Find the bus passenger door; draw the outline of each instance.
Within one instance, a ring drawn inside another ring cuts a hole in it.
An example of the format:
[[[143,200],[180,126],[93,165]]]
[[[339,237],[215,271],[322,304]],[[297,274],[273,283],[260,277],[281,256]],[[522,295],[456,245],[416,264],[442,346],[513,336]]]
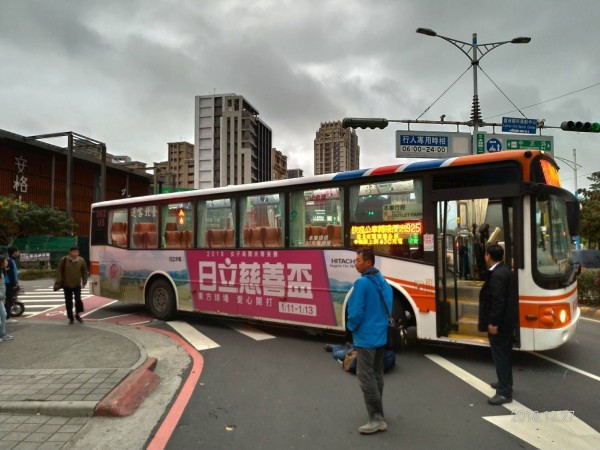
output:
[[[438,201],[436,205],[436,278],[437,326],[438,336],[447,336],[453,338],[487,342],[487,334],[478,331],[479,293],[486,276],[485,247],[487,243],[499,243],[505,250],[505,261],[514,271],[516,255],[514,241],[516,222],[521,223],[520,219],[515,220],[516,200],[512,198],[488,198],[484,199],[463,199]]]

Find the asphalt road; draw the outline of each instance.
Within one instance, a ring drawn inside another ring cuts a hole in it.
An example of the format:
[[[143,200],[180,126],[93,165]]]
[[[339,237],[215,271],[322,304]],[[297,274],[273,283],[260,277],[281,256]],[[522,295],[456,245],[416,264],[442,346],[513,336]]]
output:
[[[407,351],[397,355],[397,366],[385,376],[384,407],[389,430],[369,436],[361,436],[356,429],[366,421],[366,412],[356,377],[343,371],[340,364],[322,349],[325,343],[338,341],[326,336],[312,336],[301,332],[252,324],[259,337],[239,331],[239,323],[187,315],[179,318],[214,343],[214,348],[200,351],[204,361],[199,380],[167,445],[167,449],[242,449],[385,448],[442,449],[583,448],[595,439],[588,448],[600,448],[600,416],[597,412],[600,393],[600,320],[582,319],[574,339],[559,349],[541,353],[514,352],[515,401],[506,407],[489,406],[486,401],[491,392],[487,383],[496,379],[488,348],[431,345],[413,340]],[[93,313],[94,318],[112,317],[116,315],[142,313],[145,309],[139,305],[115,303]],[[175,324],[156,321],[149,325],[173,331]]]
[[[397,366],[385,376],[384,407],[389,428],[386,432],[362,437],[356,429],[366,421],[366,414],[356,377],[345,372],[329,353],[323,352],[323,344],[332,340],[278,329],[260,327],[275,338],[255,341],[216,320],[188,318],[188,322],[221,346],[202,352],[205,361],[199,383],[166,448],[173,449],[208,448],[212,449],[363,448],[484,448],[489,449],[534,448],[547,441],[554,442],[557,449],[574,442],[572,433],[580,432],[581,421],[598,431],[600,426],[596,400],[600,397],[600,353],[597,343],[600,336],[600,322],[582,320],[575,340],[561,348],[543,355],[595,375],[596,379],[531,353],[514,352],[515,403],[512,410],[486,404],[487,396],[457,375],[461,369],[485,384],[496,379],[488,349],[472,347],[445,347],[413,342],[407,351],[397,356]],[[448,362],[452,372],[441,366],[436,361]]]

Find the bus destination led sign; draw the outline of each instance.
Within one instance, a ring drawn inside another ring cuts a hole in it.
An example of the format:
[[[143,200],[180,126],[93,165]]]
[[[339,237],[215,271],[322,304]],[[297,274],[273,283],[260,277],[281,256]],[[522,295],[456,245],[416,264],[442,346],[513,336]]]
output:
[[[391,224],[355,225],[351,226],[350,233],[352,241],[355,246],[394,245],[419,245],[421,241],[422,229],[422,224],[419,220],[401,223]]]

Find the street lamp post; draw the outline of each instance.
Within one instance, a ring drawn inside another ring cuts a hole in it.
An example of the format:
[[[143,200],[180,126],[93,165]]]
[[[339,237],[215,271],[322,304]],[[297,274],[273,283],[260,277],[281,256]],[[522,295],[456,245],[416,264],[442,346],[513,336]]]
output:
[[[444,36],[438,34],[433,30],[425,28],[418,28],[415,32],[429,36],[442,38],[456,47],[470,60],[473,71],[473,98],[471,118],[474,130],[473,133],[472,152],[475,152],[478,128],[482,121],[478,97],[477,69],[480,61],[483,57],[492,50],[500,46],[508,43],[517,44],[525,44],[531,41],[531,37],[516,37],[511,40],[491,43],[481,44],[477,44],[477,33],[472,33],[472,43],[469,43]]]
[[[572,161],[555,155],[553,157],[567,164],[569,168],[573,169],[574,175],[574,194],[577,198],[578,196],[577,173],[578,168],[584,167],[577,163],[576,153],[576,149],[573,149],[573,159]]]

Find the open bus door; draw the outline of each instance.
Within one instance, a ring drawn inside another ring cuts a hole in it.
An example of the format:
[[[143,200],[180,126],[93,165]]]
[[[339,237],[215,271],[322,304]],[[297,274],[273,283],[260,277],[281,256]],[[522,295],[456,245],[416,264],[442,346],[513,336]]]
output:
[[[516,281],[517,257],[515,239],[520,240],[520,233],[514,232],[522,226],[522,216],[519,198],[466,199],[444,200],[436,203],[436,290],[437,329],[438,335],[457,339],[487,342],[487,333],[478,331],[479,293],[486,276],[485,247],[488,243],[498,243],[505,248],[504,262],[510,266],[514,276],[513,289],[518,289]]]

